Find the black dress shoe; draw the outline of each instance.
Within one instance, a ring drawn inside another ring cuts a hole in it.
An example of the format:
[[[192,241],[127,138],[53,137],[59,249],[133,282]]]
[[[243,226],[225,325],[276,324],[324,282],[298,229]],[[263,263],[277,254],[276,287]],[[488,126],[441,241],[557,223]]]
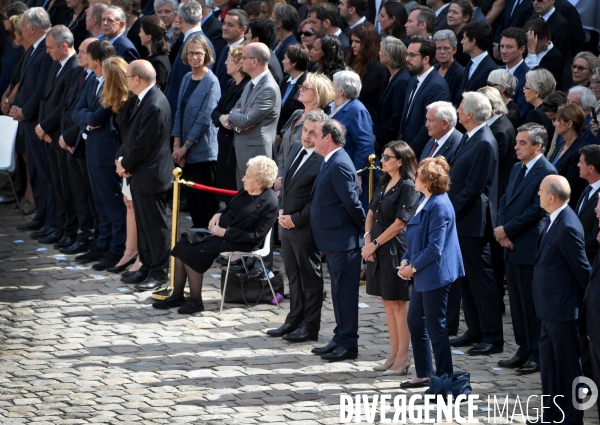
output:
[[[122,278],[125,277],[130,277],[134,275],[136,272],[137,274],[137,270],[135,271],[128,271],[124,272],[121,276]]]
[[[105,268],[106,271],[114,273],[120,273],[124,271],[124,270],[135,262],[137,258],[137,255],[134,255],[132,258],[125,263],[121,265],[117,266],[117,265]]]
[[[178,309],[178,313],[181,314],[193,314],[199,312],[204,311],[204,306],[202,302],[198,302],[192,299],[189,299],[183,306]]]
[[[148,278],[148,276],[149,272],[141,269],[131,275],[127,276],[122,276],[120,280],[125,283],[133,284],[137,284],[141,283]]]
[[[287,323],[285,323],[276,329],[271,329],[266,332],[267,335],[275,337],[281,337],[287,334],[294,332],[297,328],[297,327]]]
[[[358,348],[347,348],[339,345],[333,352],[324,354],[320,357],[324,360],[330,361],[330,362],[346,360],[353,360],[357,358],[358,354]]]
[[[138,291],[143,291],[154,290],[159,288],[164,285],[167,281],[166,275],[164,278],[160,278],[150,277],[146,278],[143,282],[137,284],[133,287]]]
[[[447,329],[448,336],[457,336],[458,334],[458,328],[454,328],[450,329]]]
[[[454,347],[460,347],[478,344],[481,341],[479,340],[471,337],[467,334],[466,333],[461,336],[455,339],[450,340],[450,345]]]
[[[507,360],[501,360],[497,362],[498,365],[505,368],[518,368],[525,364],[528,360],[526,358],[522,358],[516,355],[511,358]]]
[[[44,225],[43,223],[33,220],[30,221],[30,222],[18,225],[16,227],[17,230],[28,231],[33,231],[40,230]]]
[[[91,243],[90,241],[74,241],[70,246],[62,248],[59,249],[60,252],[69,255],[90,251]]]
[[[495,345],[488,343],[482,342],[467,351],[467,355],[489,355],[503,352],[503,345]]]
[[[52,244],[56,243],[62,239],[63,237],[63,232],[58,230],[55,230],[55,231],[48,235],[47,236],[39,237],[38,242],[44,244]]]
[[[290,342],[302,342],[311,340],[312,341],[318,341],[318,332],[312,332],[308,330],[306,326],[301,326],[293,332],[283,335],[283,339]]]
[[[40,229],[31,233],[30,236],[32,239],[36,239],[44,237],[49,235],[56,231],[56,228],[53,226],[45,225]]]
[[[69,247],[75,243],[76,239],[72,237],[67,236],[63,236],[60,240],[55,243],[54,244],[53,248],[56,249],[64,248]]]
[[[94,244],[90,249],[90,250],[83,254],[78,256],[73,259],[77,262],[84,263],[95,261],[99,261],[103,259],[107,255],[109,251],[106,249],[100,249]]]
[[[521,366],[521,367],[517,368],[516,372],[522,375],[525,375],[535,373],[540,371],[540,367],[539,364],[535,363],[534,361],[528,360],[528,361]]]
[[[322,347],[316,347],[311,350],[312,353],[317,355],[321,355],[333,352],[338,346],[338,342],[330,341],[326,346]]]
[[[152,304],[152,307],[156,309],[168,309],[176,307],[180,307],[186,304],[186,301],[184,297],[179,298],[171,296],[165,299],[166,300],[156,302]]]
[[[429,387],[430,383],[429,379],[426,380],[421,382],[412,383],[409,381],[402,382],[399,386],[404,389],[414,388]]]
[[[110,253],[104,257],[101,261],[97,263],[92,265],[92,269],[99,271],[105,270],[108,267],[113,267],[119,262],[122,257],[122,255],[117,255]]]

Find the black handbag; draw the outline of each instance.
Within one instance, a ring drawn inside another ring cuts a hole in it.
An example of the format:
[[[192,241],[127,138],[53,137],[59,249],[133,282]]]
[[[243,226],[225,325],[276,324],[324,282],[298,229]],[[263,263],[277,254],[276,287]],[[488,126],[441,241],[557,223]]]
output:
[[[192,245],[194,245],[209,239],[211,238],[213,234],[212,231],[205,228],[191,228],[184,234],[187,238],[188,242]]]
[[[273,297],[267,279],[253,278],[248,278],[247,276],[236,273],[229,273],[227,285],[227,292],[223,295],[223,289],[225,281],[226,269],[224,268],[221,273],[221,293],[225,303],[244,304],[249,307],[252,304],[256,305],[260,303],[267,304],[272,304]],[[283,275],[278,271],[274,271],[274,277],[270,278],[274,292],[283,295],[284,291],[284,286]]]
[[[447,398],[450,397],[454,400],[461,394],[468,396],[472,392],[472,388],[470,384],[470,374],[467,372],[459,372],[451,375],[445,374],[439,376],[434,373],[431,374],[430,379],[430,388],[424,393],[430,395],[441,395],[447,402]]]

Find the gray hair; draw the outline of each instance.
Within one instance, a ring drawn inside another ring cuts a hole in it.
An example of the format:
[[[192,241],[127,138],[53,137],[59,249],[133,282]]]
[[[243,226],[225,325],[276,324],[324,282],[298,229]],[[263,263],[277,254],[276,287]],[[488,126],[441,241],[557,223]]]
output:
[[[329,118],[327,114],[324,111],[320,110],[314,110],[307,113],[305,118],[305,122],[306,120],[314,122],[324,122],[328,120]]]
[[[247,27],[249,23],[249,18],[248,13],[241,9],[232,9],[228,11],[227,15],[237,17],[239,27]]]
[[[47,30],[51,28],[51,23],[50,18],[48,14],[44,8],[40,7],[34,7],[29,9],[24,12],[24,16],[27,17],[27,30],[33,26],[34,26],[41,30]]]
[[[587,61],[592,73],[600,66],[600,59],[591,52],[587,51],[583,51],[579,53],[573,58],[573,63],[578,59],[583,59]]]
[[[99,25],[101,23],[103,11],[104,12],[108,6],[106,4],[97,2],[99,3],[95,3],[91,4],[89,8],[90,12],[90,18],[94,19],[95,18]]]
[[[435,116],[439,121],[447,120],[451,128],[455,128],[457,121],[457,112],[452,103],[444,101],[437,101],[427,105],[426,110],[428,111],[435,108]]]
[[[436,32],[435,33],[432,38],[434,42],[439,41],[448,40],[452,48],[456,48],[458,44],[458,41],[456,35],[453,30],[443,29],[445,30],[440,30]]]
[[[478,92],[483,94],[487,97],[490,102],[492,109],[492,115],[496,115],[507,114],[508,112],[507,106],[505,104],[498,89],[494,87],[485,86],[477,90]]]
[[[126,17],[124,12],[121,8],[114,6],[110,6],[106,8],[102,14],[103,17],[107,12],[112,12],[118,22],[126,22]]]
[[[579,86],[574,86],[569,90],[568,94],[579,94],[580,98],[581,106],[584,111],[593,107],[595,107],[596,103],[596,99],[593,91],[587,87]]]
[[[517,128],[517,132],[527,132],[532,145],[541,145],[541,151],[543,152],[547,144],[548,140],[548,135],[547,131],[544,126],[536,123],[531,122],[523,125]]]
[[[281,22],[284,29],[292,31],[297,24],[299,20],[299,16],[297,11],[295,7],[287,4],[276,3],[274,7],[273,14],[274,19]]]
[[[511,74],[508,70],[504,69],[497,69],[490,72],[487,79],[488,83],[492,83],[500,86],[505,89],[505,95],[508,97],[512,97],[516,91],[516,87],[518,83],[518,79]]]
[[[333,77],[333,82],[336,90],[342,90],[345,98],[352,99],[357,99],[360,93],[362,88],[362,84],[359,76],[353,71],[347,70],[336,72]]]
[[[252,158],[247,162],[247,168],[251,169],[255,175],[255,179],[259,182],[264,189],[266,189],[273,186],[278,174],[278,168],[277,164],[273,160],[269,158],[264,155],[260,155]]]
[[[527,72],[526,76],[526,80],[532,90],[539,92],[542,99],[543,100],[550,94],[555,91],[556,87],[556,81],[552,73],[544,68],[538,68]]]
[[[58,45],[67,44],[68,47],[71,48],[74,46],[74,37],[72,33],[66,26],[62,25],[57,25],[52,27],[47,34],[52,36]]]
[[[172,5],[174,11],[176,12],[179,6],[179,4],[177,0],[155,0],[154,3],[154,7],[155,11],[158,7],[164,6],[163,5],[168,3]]]
[[[333,143],[340,147],[344,147],[345,143],[345,136],[346,130],[344,126],[338,121],[331,119],[327,119],[323,124],[322,133],[324,138],[328,133],[332,138]]]
[[[557,199],[561,201],[563,205],[567,203],[570,199],[571,194],[571,190],[569,185],[567,181],[566,186],[560,185],[559,183],[552,180],[548,180],[547,183],[547,191],[549,195],[554,195]]]
[[[473,114],[473,120],[478,124],[482,124],[490,118],[492,114],[492,109],[491,104],[489,100],[484,94],[476,92],[464,92],[462,96],[464,100],[463,105],[463,110],[467,113]]]
[[[407,48],[405,44],[400,40],[396,38],[391,36],[387,36],[382,39],[380,43],[380,47],[384,54],[390,58],[389,67],[393,69],[399,69],[404,67],[406,63],[406,58]]]
[[[184,23],[190,25],[196,25],[201,22],[202,18],[202,7],[197,1],[193,0],[189,0],[182,4],[178,6],[178,14]]]
[[[256,46],[250,46],[249,49],[249,53],[255,58],[256,58],[259,63],[264,64],[268,63],[270,59],[270,49],[266,48],[267,49],[262,49]]]

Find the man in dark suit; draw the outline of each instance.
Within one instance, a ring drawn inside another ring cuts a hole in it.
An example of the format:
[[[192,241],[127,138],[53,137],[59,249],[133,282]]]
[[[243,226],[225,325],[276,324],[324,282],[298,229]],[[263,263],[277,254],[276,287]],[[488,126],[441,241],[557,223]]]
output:
[[[547,215],[541,207],[538,192],[541,181],[548,175],[557,173],[555,167],[546,160],[543,153],[548,142],[548,136],[544,127],[534,123],[527,123],[519,128],[515,150],[519,161],[512,169],[507,189],[500,201],[498,212],[498,226],[494,230],[494,236],[504,249],[505,272],[508,286],[512,324],[518,350],[514,356],[507,360],[499,360],[498,365],[505,368],[517,368],[518,373],[527,374],[539,371],[539,344],[541,323],[534,312],[532,285],[534,266],[533,254],[545,223]]]
[[[409,14],[405,27],[408,37],[410,38],[414,36],[421,36],[427,38],[431,38],[435,30],[436,16],[432,9],[426,6],[415,6]],[[433,58],[431,62],[433,63]]]
[[[466,24],[463,28],[463,39],[458,41],[463,45],[463,52],[471,57],[471,59],[465,68],[461,85],[462,89],[461,92],[475,91],[482,87],[487,86],[487,80],[490,72],[499,68],[488,54],[488,51],[492,43],[492,30],[491,26],[484,22],[477,21]]]
[[[580,13],[574,5],[568,0],[555,0],[554,5],[556,9],[567,21],[569,25],[570,37],[570,47],[573,57],[579,53],[582,49],[582,47],[586,41],[586,33],[583,27]],[[570,65],[569,61],[566,65]]]
[[[555,0],[538,0],[532,3],[535,12],[529,20],[542,19],[548,24],[550,36],[555,48],[562,54],[567,64],[563,65],[563,68],[567,67],[571,62],[574,55],[571,50],[571,29],[568,22],[564,17],[554,6]]]
[[[227,43],[222,36],[222,27],[223,23],[218,19],[219,13],[213,13],[213,2],[210,2],[212,7],[208,7],[205,0],[198,0],[202,8],[202,29],[205,35],[212,43],[216,54],[215,59],[215,63],[219,60],[221,52]]]
[[[269,336],[282,336],[286,341],[299,342],[310,340],[317,340],[320,327],[320,318],[323,299],[323,278],[321,266],[321,254],[316,247],[310,224],[310,200],[313,184],[320,170],[324,158],[315,152],[315,136],[319,123],[328,120],[327,115],[321,111],[312,111],[307,114],[304,124],[301,143],[297,142],[291,147],[288,158],[285,164],[279,201],[279,215],[281,250],[286,274],[289,280],[290,296],[290,311],[283,325],[276,329],[266,331]]]
[[[583,424],[583,411],[576,409],[572,402],[572,387],[574,380],[582,374],[579,359],[578,325],[583,304],[582,295],[588,283],[590,275],[590,267],[585,254],[583,229],[578,218],[568,205],[571,191],[567,180],[558,174],[545,177],[539,189],[540,205],[550,216],[538,240],[533,273],[533,300],[536,314],[541,321],[541,336],[539,345],[542,392],[546,397],[542,401],[542,423],[558,422],[572,424]]]
[[[368,0],[342,0],[338,3],[339,15],[347,26],[344,29],[345,34],[349,37],[350,30],[367,21],[366,16],[368,4]]]
[[[40,105],[39,123],[34,130],[41,141],[46,142],[46,149],[53,181],[55,200],[56,229],[52,234],[37,239],[41,243],[53,243],[56,249],[69,246],[74,242],[78,228],[78,224],[71,192],[67,162],[67,152],[59,146],[60,129],[61,117],[63,113],[64,99],[70,85],[73,71],[77,65],[75,51],[73,47],[74,41],[73,35],[69,29],[62,25],[57,25],[50,30],[46,36],[47,51],[54,61],[50,68]]]
[[[281,130],[288,121],[294,112],[299,109],[304,109],[304,105],[298,100],[300,93],[300,88],[306,79],[308,67],[310,63],[309,54],[309,50],[301,44],[296,44],[286,48],[287,61],[283,66],[284,72],[289,76],[281,87],[282,101],[280,117],[277,126],[277,134],[281,137]]]
[[[500,53],[502,60],[505,65],[501,68],[507,69],[518,81],[515,92],[512,98],[516,103],[520,113],[521,117],[525,117],[530,110],[534,107],[526,101],[523,90],[525,83],[525,78],[527,73],[530,69],[522,58],[527,45],[527,35],[523,29],[511,27],[506,29],[502,33],[502,37],[500,41]]]
[[[516,0],[507,0],[502,13],[496,21],[496,26],[494,38],[494,51],[498,48],[502,36],[502,32],[507,28],[511,27],[522,28],[534,12],[532,1]]]
[[[527,52],[528,54],[525,59],[525,62],[530,69],[544,68],[553,74],[556,81],[556,90],[562,90],[562,75],[565,62],[564,56],[554,46],[551,40],[548,24],[542,19],[535,19],[527,22],[524,30],[528,33]]]
[[[29,222],[16,227],[20,230],[33,230],[31,237],[35,239],[49,235],[55,231],[55,208],[52,177],[44,142],[40,141],[35,132],[35,128],[38,123],[39,109],[52,59],[46,52],[45,36],[51,26],[50,19],[46,11],[41,8],[31,8],[24,13],[22,29],[23,36],[31,46],[26,52],[20,79],[19,86],[9,113],[14,120],[19,121],[19,130],[24,134],[27,156],[27,167],[37,210],[36,216]]]
[[[112,44],[116,51],[116,55],[121,57],[129,63],[134,60],[139,59],[140,56],[137,50],[133,44],[125,34],[126,20],[125,12],[118,7],[114,6],[110,6],[102,13],[102,31],[107,41]]]
[[[248,29],[245,36],[248,43],[255,43],[257,42],[265,44],[271,51],[271,55],[269,59],[268,66],[269,71],[279,87],[281,87],[284,82],[283,72],[280,64],[272,49],[272,47],[277,37],[275,24],[269,19],[259,17],[251,20],[248,25]]]
[[[309,18],[314,27],[314,31],[320,36],[327,34],[336,35],[340,40],[345,57],[349,50],[349,40],[347,35],[339,28],[338,13],[338,9],[332,3],[321,3],[309,9]]]
[[[106,4],[97,2],[90,5],[90,6],[86,11],[86,29],[94,38],[99,39],[104,39],[105,37],[102,31],[102,15],[108,6]]]
[[[244,40],[245,33],[247,29],[249,20],[246,12],[240,9],[232,9],[226,15],[222,23],[222,38],[227,44],[220,53],[215,65],[214,70],[215,74],[219,80],[221,93],[226,93],[227,85],[232,78],[229,74],[228,76],[225,62],[229,55],[229,51],[233,48],[241,44]]]
[[[434,42],[422,36],[415,36],[411,38],[411,42],[407,49],[406,63],[409,71],[414,74],[408,86],[406,98],[404,102],[403,113],[397,140],[406,140],[410,145],[416,156],[420,156],[429,138],[425,125],[426,106],[436,101],[451,101],[450,92],[447,84],[443,77],[435,70],[432,64],[435,57],[436,46]]]
[[[503,351],[503,334],[499,292],[493,273],[489,241],[497,218],[498,153],[497,144],[486,122],[491,115],[491,106],[487,97],[478,92],[465,92],[458,111],[459,121],[467,130],[454,156],[450,161],[450,177],[452,184],[448,195],[455,209],[457,220],[457,230],[465,268],[466,276],[459,281],[467,330],[461,337],[450,341],[451,345],[457,347],[479,344],[466,353],[472,355],[487,355]]]
[[[127,70],[129,90],[138,96],[122,136],[124,142],[120,151],[121,157],[117,163],[117,173],[122,177],[130,179],[131,194],[136,218],[138,250],[142,265],[138,271],[147,274],[147,278],[134,288],[141,291],[156,289],[166,282],[170,248],[170,234],[166,208],[166,191],[171,187],[173,162],[170,153],[171,115],[166,97],[156,86],[156,73],[150,62],[143,60],[131,62]]]
[[[585,330],[584,335],[586,335],[589,342],[590,357],[593,373],[593,379],[597,387],[600,387],[600,292],[600,256],[597,256],[592,266],[590,280],[585,293],[584,304]],[[600,199],[598,199],[596,205],[596,221],[600,220]],[[599,407],[598,405],[600,415],[600,404]]]
[[[326,254],[329,274],[331,279],[331,292],[336,324],[333,338],[326,346],[314,348],[311,352],[326,360],[333,361],[356,359],[358,352],[358,310],[359,278],[361,263],[361,248],[364,243],[363,235],[365,215],[358,197],[358,181],[354,165],[343,148],[345,141],[345,128],[335,120],[329,120],[318,125],[315,141],[315,151],[325,159],[313,186],[310,201],[310,225],[317,249]]]
[[[95,73],[96,79],[88,78],[85,89],[72,114],[75,122],[79,125],[81,137],[86,139],[86,158],[94,202],[100,218],[99,231],[99,236],[89,251],[75,258],[75,261],[84,263],[101,260],[92,266],[96,270],[102,270],[116,265],[124,253],[126,234],[126,209],[122,199],[121,186],[122,180],[115,172],[115,155],[119,146],[119,138],[113,123],[113,114],[110,107],[104,108],[101,103],[100,98],[104,85],[102,62],[110,57],[115,56],[115,49],[108,41],[99,40],[89,44],[88,48],[89,60],[89,68]],[[77,144],[74,149],[78,148]]]
[[[74,205],[78,220],[80,232],[70,246],[60,248],[60,252],[67,254],[73,254],[88,251],[91,246],[93,235],[98,236],[99,217],[93,202],[85,151],[85,140],[81,138],[79,127],[73,120],[72,113],[84,91],[86,82],[90,78],[95,79],[95,75],[89,68],[89,57],[87,50],[90,43],[97,40],[93,37],[81,42],[77,56],[79,66],[73,70],[69,89],[65,97],[61,119],[59,144],[61,148],[67,151],[67,162],[69,178]],[[75,146],[79,147],[75,150]]]
[[[426,4],[432,8],[435,13],[436,19],[434,33],[440,30],[447,29],[451,29],[447,22],[447,17],[450,0],[427,0]]]

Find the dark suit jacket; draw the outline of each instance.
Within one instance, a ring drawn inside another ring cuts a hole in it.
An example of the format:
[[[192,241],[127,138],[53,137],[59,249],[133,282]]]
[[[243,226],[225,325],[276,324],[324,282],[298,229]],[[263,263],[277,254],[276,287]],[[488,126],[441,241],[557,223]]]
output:
[[[556,89],[558,90],[562,90],[562,75],[565,62],[564,56],[562,54],[557,48],[553,46],[544,56],[540,62],[539,66],[533,69],[544,68],[551,72],[555,79],[557,84]]]
[[[52,6],[49,10],[47,9],[50,19],[52,26],[61,25],[68,26],[69,21],[69,17],[71,10],[67,5],[65,0],[56,0]],[[43,3],[39,6],[43,6],[44,1]]]
[[[501,39],[501,34],[503,30],[509,27],[515,27],[522,28],[525,24],[535,12],[531,1],[525,1],[521,0],[519,5],[515,9],[511,17],[511,13],[515,4],[518,0],[507,0],[504,10],[496,22],[497,22],[494,38],[494,43],[500,43]]]
[[[332,117],[346,127],[346,142],[344,150],[352,161],[356,171],[369,165],[368,156],[374,152],[373,128],[373,124],[367,110],[358,99],[352,99]]]
[[[84,68],[78,67],[73,70],[71,78],[70,86],[65,96],[63,113],[61,119],[61,135],[68,146],[73,147],[78,146],[73,155],[76,157],[85,157],[85,141],[80,138],[80,129],[77,123],[73,120],[72,113],[85,89],[87,81],[79,88],[79,81],[82,74],[87,72]],[[91,73],[87,79],[97,80],[95,74]]]
[[[117,56],[119,56],[129,63],[140,58],[139,52],[137,50],[134,45],[125,34],[122,34],[114,41],[113,46],[115,49]]]
[[[577,166],[580,156],[579,151],[585,144],[583,137],[579,136],[555,164],[554,164],[559,174],[567,179],[571,188],[571,196],[569,204],[571,208],[575,208],[577,202],[587,184],[585,180],[579,177],[579,169]],[[555,150],[549,160],[552,164],[554,162],[564,144],[564,139],[557,137]]]
[[[173,163],[170,154],[171,116],[170,109],[166,97],[155,85],[144,96],[137,109],[130,117],[122,136],[123,144],[121,150],[123,158],[121,164],[125,170],[131,174],[130,183],[132,191],[145,194],[158,193],[165,191],[171,187]]]
[[[447,5],[439,14],[436,18],[436,21],[434,29],[434,33],[440,30],[449,29],[453,29],[448,25],[447,20],[447,16],[449,7]]]
[[[453,129],[451,134],[441,147],[435,154],[436,157],[443,156],[448,162],[453,157],[457,149],[463,135],[462,133],[455,129]],[[420,157],[419,161],[421,161],[427,157],[435,142],[435,141],[432,137],[428,142],[424,148]]]
[[[517,180],[522,168],[522,162],[516,163],[512,169],[506,191],[500,200],[498,211],[498,226],[503,226],[506,234],[514,245],[514,249],[505,249],[505,258],[516,264],[527,265],[533,265],[535,260],[532,254],[537,249],[537,241],[544,227],[547,214],[540,206],[540,199],[538,193],[541,182],[547,175],[557,174],[556,168],[545,159],[543,154],[535,163],[524,178],[521,183],[517,185]]]
[[[583,294],[590,277],[590,266],[585,255],[583,229],[579,220],[574,212],[568,206],[560,212],[546,234],[542,234],[538,240],[535,261],[533,280],[533,298],[536,315],[542,320],[551,321],[568,321],[577,320],[580,316]]]
[[[344,54],[344,58],[347,56],[349,49],[350,44],[348,36],[342,31],[339,35],[338,37],[342,45],[342,47]]]
[[[73,72],[77,66],[77,58],[74,54],[65,64],[57,77],[56,74],[60,66],[60,62],[54,61],[50,68],[43,95],[40,101],[40,108],[39,123],[44,132],[50,135],[52,139],[52,146],[57,149],[61,149],[58,143],[60,132],[61,118],[63,114],[64,106],[66,95],[70,86]]]
[[[282,62],[284,58],[285,53],[287,46],[295,44],[297,44],[298,40],[293,32],[291,35],[284,40],[283,41],[280,47],[279,46],[275,52],[275,55],[277,58],[279,62],[280,66],[283,72],[283,66]],[[279,42],[279,40],[276,40],[273,46],[276,46]]]
[[[569,24],[567,21],[556,9],[547,21],[552,42],[557,49],[569,63],[573,56],[571,53],[571,40]],[[530,20],[541,18],[536,12],[531,16]]]
[[[585,307],[584,307],[586,322],[586,333],[594,344],[600,344],[600,260],[597,256],[594,262],[591,272],[590,280],[585,293]]]
[[[364,226],[365,214],[358,196],[358,180],[354,165],[343,148],[335,152],[325,164],[323,169],[316,178],[312,188],[310,204],[310,225],[317,249],[324,253],[333,252],[341,252],[359,249],[364,243]]]
[[[74,13],[71,9],[68,20],[69,23],[68,28],[72,33],[74,37],[74,47],[77,52],[82,41],[91,36],[91,34],[87,31],[86,26],[86,11],[84,10],[79,14],[74,22],[72,20]]]
[[[516,135],[515,130],[512,124],[509,120],[506,115],[501,115],[490,127],[498,146],[498,158],[499,162],[498,169],[498,194],[499,198],[504,194],[511,172],[511,171],[516,159],[514,149],[516,141]]]
[[[517,67],[513,75],[518,79],[515,94],[511,97],[516,103],[519,109],[520,114],[522,117],[526,116],[529,111],[533,109],[533,106],[526,101],[523,90],[525,83],[527,73],[530,69],[524,61]],[[507,69],[507,65],[503,65],[502,69]]]
[[[206,36],[211,42],[214,48],[216,54],[215,58],[215,62],[220,59],[220,54],[227,43],[222,37],[222,23],[213,12],[202,24],[202,30]]]
[[[316,178],[320,171],[320,168],[324,158],[314,151],[297,170],[291,179],[288,186],[286,184],[288,171],[302,146],[302,142],[296,142],[292,146],[288,155],[288,160],[284,165],[284,173],[282,179],[282,185],[279,202],[279,208],[283,210],[283,214],[290,215],[295,227],[291,229],[280,228],[280,234],[287,237],[292,240],[309,243],[313,241],[310,223],[310,199],[313,185]]]
[[[367,71],[364,77],[361,79],[362,83],[362,87],[358,98],[368,111],[373,122],[377,122],[378,111],[381,99],[389,81],[390,75],[386,68],[377,60]]]
[[[215,76],[218,78],[220,87],[223,94],[227,88],[229,81],[233,78],[227,74],[227,70],[225,64],[226,58],[227,60],[229,50],[229,46],[226,45],[219,54],[218,58],[215,62],[214,68],[213,68]]]
[[[457,108],[462,100],[462,93],[461,88],[462,80],[464,72],[464,68],[455,60],[447,71],[443,77],[448,85],[450,91],[452,102]],[[439,63],[434,65],[435,69],[438,71],[441,65]]]
[[[284,82],[284,78],[281,64],[280,63],[273,51],[272,50],[268,66],[270,72],[279,87],[281,87]]]
[[[377,143],[381,148],[390,141],[396,140],[398,133],[403,111],[404,103],[408,85],[410,81],[411,77],[407,67],[405,67],[396,73],[386,87],[381,98],[378,111],[375,128],[375,135]]]
[[[569,0],[556,0],[554,5],[556,9],[567,21],[569,25],[571,54],[574,56],[581,51],[586,39],[586,34],[582,23],[580,14],[574,5]]]
[[[464,91],[476,91],[480,88],[487,86],[487,82],[490,72],[499,68],[492,58],[488,55],[480,62],[470,79],[468,78],[471,65],[470,61],[465,68],[461,84],[460,97]]]
[[[281,111],[277,127],[277,133],[279,134],[281,130],[287,122],[295,110],[304,109],[304,105],[300,102],[298,100],[300,93],[299,89],[306,79],[307,74],[305,71],[298,79],[293,86],[284,104],[283,101],[283,97],[290,83],[286,80],[281,87],[281,92],[282,100]]]
[[[448,194],[456,212],[458,236],[481,237],[486,236],[486,230],[490,228],[487,220],[491,220],[491,227],[495,229],[497,220],[498,161],[497,157],[498,153],[497,144],[490,129],[486,124],[464,143],[457,151],[450,161],[450,179],[452,183]]]
[[[585,191],[582,193],[577,202],[574,210],[582,224],[584,232],[584,237],[586,254],[589,261],[592,265],[600,246],[597,239],[598,233],[600,232],[599,223],[594,210],[596,208],[598,200],[598,194],[600,190],[597,190],[592,193],[591,197],[584,199]]]
[[[415,94],[410,111],[408,111],[408,105],[410,94],[417,83],[417,76],[413,76],[407,88],[406,96],[403,109],[402,119],[398,136],[398,140],[405,140],[410,146],[418,158],[429,138],[427,129],[425,125],[426,106],[436,101],[451,101],[450,91],[446,82],[438,73],[434,68],[420,86]]]

